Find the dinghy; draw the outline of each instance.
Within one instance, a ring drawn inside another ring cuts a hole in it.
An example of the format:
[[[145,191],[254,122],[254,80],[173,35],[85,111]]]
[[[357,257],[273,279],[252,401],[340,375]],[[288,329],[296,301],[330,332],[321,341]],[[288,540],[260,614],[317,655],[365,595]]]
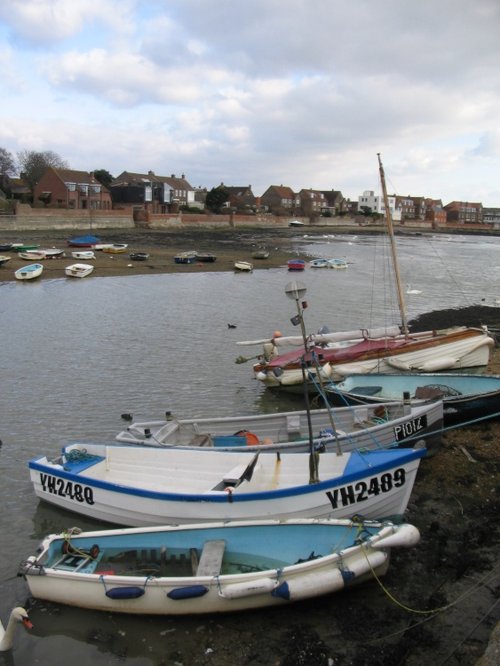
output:
[[[462,425],[466,422],[498,418],[500,414],[500,375],[478,375],[437,373],[433,374],[406,373],[404,374],[373,374],[348,376],[341,382],[327,386],[325,390],[331,402],[338,405],[369,405],[383,404],[388,400],[404,400],[406,404],[417,405],[433,400],[443,401],[443,422],[446,427]]]
[[[414,525],[343,520],[306,520],[268,521],[243,522],[82,532],[74,528],[63,533],[49,535],[42,542],[37,552],[20,565],[19,573],[27,582],[31,595],[37,599],[95,610],[143,615],[181,615],[239,611],[274,606],[285,606],[290,603],[335,592],[386,573],[392,547],[415,547],[421,536]]]
[[[94,266],[89,264],[80,263],[76,263],[66,267],[65,272],[66,276],[71,277],[83,278],[91,274],[94,270]]]
[[[43,265],[39,263],[33,263],[25,266],[16,270],[14,274],[16,279],[25,281],[32,280],[38,278],[42,274],[43,270]]]
[[[434,453],[440,447],[443,418],[441,403],[437,401],[410,406],[398,401],[369,406],[364,405],[310,410],[308,418],[307,410],[243,416],[176,419],[168,412],[165,420],[134,422],[116,436],[117,440],[123,443],[194,449],[244,451],[251,447],[252,451],[310,451],[309,426],[310,421],[314,449],[335,451],[339,449],[345,452],[356,448],[371,449],[394,447],[409,447],[425,445],[429,453]]]
[[[349,518],[355,515],[377,519],[402,515],[406,510],[421,459],[425,454],[425,449],[391,449],[342,453],[259,453],[207,452],[200,450],[159,449],[154,447],[74,443],[63,447],[62,454],[56,457],[39,456],[28,463],[35,493],[40,499],[64,509],[83,514],[87,517],[127,526],[142,526],[235,520],[307,518]]]

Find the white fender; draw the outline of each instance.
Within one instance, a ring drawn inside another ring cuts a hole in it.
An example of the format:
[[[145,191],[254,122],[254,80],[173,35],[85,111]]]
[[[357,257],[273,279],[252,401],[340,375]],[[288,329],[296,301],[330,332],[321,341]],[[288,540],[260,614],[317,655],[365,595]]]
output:
[[[236,583],[227,585],[219,590],[219,596],[224,598],[233,599],[267,593],[271,592],[277,585],[279,581],[267,577],[249,582]]]
[[[367,550],[366,554],[357,557],[356,561],[345,563],[348,574],[353,574],[350,580],[346,580],[339,569],[335,567],[330,569],[323,568],[315,572],[295,577],[285,581],[273,592],[273,596],[280,597],[292,601],[306,599],[321,594],[330,593],[342,589],[345,585],[356,581],[358,577],[382,566],[388,561],[388,554],[382,551]]]
[[[414,547],[420,540],[420,532],[416,527],[410,524],[405,524],[398,526],[397,531],[370,544],[375,549],[398,547]]]

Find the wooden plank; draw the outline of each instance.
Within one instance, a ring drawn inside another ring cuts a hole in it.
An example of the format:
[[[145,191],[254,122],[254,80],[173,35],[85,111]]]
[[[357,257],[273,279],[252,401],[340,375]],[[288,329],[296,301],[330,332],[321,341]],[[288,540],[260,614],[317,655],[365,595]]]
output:
[[[219,575],[221,569],[222,561],[226,544],[225,540],[211,540],[204,543],[196,574],[198,576],[215,576]]]

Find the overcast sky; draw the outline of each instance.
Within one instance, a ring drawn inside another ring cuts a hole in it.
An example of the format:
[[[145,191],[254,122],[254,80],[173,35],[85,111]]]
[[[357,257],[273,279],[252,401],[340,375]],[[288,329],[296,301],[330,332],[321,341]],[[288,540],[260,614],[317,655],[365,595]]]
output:
[[[486,206],[500,206],[500,0],[0,0],[0,146],[15,155],[21,150],[54,151],[75,170],[107,169],[114,177],[123,171],[185,174],[192,186],[251,185],[255,195],[261,195],[269,185],[285,184],[293,188],[336,189],[355,201],[364,190],[380,191],[376,153],[381,152],[390,193],[441,198],[445,204],[453,200],[481,202]]]

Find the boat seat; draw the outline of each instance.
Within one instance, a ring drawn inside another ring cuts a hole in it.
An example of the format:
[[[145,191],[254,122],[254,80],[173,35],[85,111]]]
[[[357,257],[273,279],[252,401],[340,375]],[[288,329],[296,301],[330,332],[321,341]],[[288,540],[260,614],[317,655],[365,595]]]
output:
[[[208,447],[213,446],[212,436],[208,433],[200,433],[194,435],[189,444],[193,446]]]
[[[295,414],[291,415],[286,415],[286,423],[287,431],[288,435],[299,435],[301,431],[300,416],[299,414]]]
[[[218,576],[220,573],[226,544],[225,540],[219,540],[205,541],[196,571],[196,576]]]
[[[350,391],[350,393],[368,396],[372,396],[377,394],[381,392],[383,386],[354,386]]]

